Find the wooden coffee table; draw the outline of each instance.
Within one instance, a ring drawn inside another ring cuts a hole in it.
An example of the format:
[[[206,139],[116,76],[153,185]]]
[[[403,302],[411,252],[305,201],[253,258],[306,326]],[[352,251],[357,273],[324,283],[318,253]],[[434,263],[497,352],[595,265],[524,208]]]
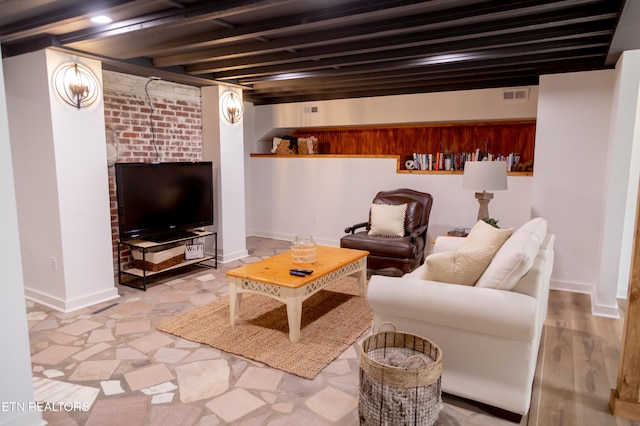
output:
[[[291,253],[287,252],[244,266],[228,271],[230,292],[230,321],[233,326],[239,317],[242,293],[251,293],[269,296],[286,304],[290,340],[295,343],[300,340],[300,330],[302,306],[302,302],[335,280],[350,275],[357,275],[359,283],[359,295],[366,296],[366,289],[367,251],[323,246],[317,246],[317,261],[312,264],[294,264],[291,260]],[[303,277],[293,276],[288,273],[291,268],[308,269],[313,270],[313,274]]]

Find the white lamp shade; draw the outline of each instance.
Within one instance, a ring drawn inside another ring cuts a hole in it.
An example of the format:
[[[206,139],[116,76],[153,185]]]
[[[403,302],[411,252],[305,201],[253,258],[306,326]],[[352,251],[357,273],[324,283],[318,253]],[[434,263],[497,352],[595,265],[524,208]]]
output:
[[[507,190],[507,175],[506,162],[502,161],[468,161],[464,163],[463,189],[467,190],[484,191]]]

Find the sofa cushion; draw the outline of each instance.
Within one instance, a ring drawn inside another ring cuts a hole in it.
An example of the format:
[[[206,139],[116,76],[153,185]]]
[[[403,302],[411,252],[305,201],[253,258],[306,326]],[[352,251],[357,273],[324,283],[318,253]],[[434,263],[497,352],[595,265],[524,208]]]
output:
[[[395,195],[381,196],[378,194],[374,200],[375,204],[399,205],[403,204],[407,204],[407,207],[405,217],[405,231],[410,234],[421,226],[424,211],[422,203],[413,198],[404,196]]]
[[[374,236],[393,237],[403,237],[405,234],[405,217],[407,208],[407,204],[394,205],[384,204],[377,204],[373,203],[370,211],[371,219],[371,227],[368,234]]]
[[[547,233],[547,224],[545,220],[541,218],[535,218],[525,224],[513,233],[513,234],[502,246],[497,253],[476,284],[477,287],[493,288],[504,290],[510,290],[514,288],[518,281],[532,266],[539,248]]]
[[[426,258],[423,279],[448,283],[473,286],[494,257],[495,250],[492,245],[487,245],[477,249],[467,250],[447,251],[431,254]]]
[[[504,229],[500,229],[488,224],[484,220],[479,220],[470,231],[467,237],[463,240],[458,248],[459,251],[476,250],[488,246],[492,246],[494,250],[493,254],[495,254],[512,234],[514,228]]]

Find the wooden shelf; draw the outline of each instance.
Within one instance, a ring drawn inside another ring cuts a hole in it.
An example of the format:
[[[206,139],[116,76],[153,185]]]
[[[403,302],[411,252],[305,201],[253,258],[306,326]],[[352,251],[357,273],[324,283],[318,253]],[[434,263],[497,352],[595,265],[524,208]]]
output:
[[[214,232],[208,231],[202,231],[190,230],[194,235],[192,236],[179,238],[172,240],[160,242],[156,242],[145,240],[135,239],[129,240],[125,240],[121,241],[121,243],[129,246],[141,249],[148,249],[163,246],[188,240],[203,237],[209,236],[214,234]]]
[[[473,153],[477,150],[486,151],[491,154],[507,156],[517,152],[520,156],[518,175],[531,176],[532,172],[535,148],[536,120],[503,121],[434,123],[398,125],[310,128],[297,129],[290,134],[295,137],[317,137],[320,155],[293,155],[251,154],[251,157],[296,158],[398,158],[398,173],[418,173],[422,174],[443,173],[439,171],[413,171],[405,169],[405,160],[413,158],[414,153],[429,153],[434,154],[449,151],[453,154]]]
[[[132,268],[123,270],[122,272],[142,278],[146,275],[148,277],[150,276],[186,266],[206,261],[215,259],[215,256],[204,256],[203,258],[193,259],[184,261],[176,265],[163,269],[159,271],[144,271],[140,269],[136,268]]]
[[[414,170],[398,169],[396,173],[403,174],[430,174],[453,175],[461,175],[465,172],[461,170],[448,170],[450,171],[444,170]],[[533,176],[533,172],[508,172],[507,175],[510,176]]]
[[[342,154],[328,154],[306,155],[287,155],[265,154],[252,153],[249,157],[258,158],[289,158],[293,159],[310,158],[322,158],[326,159],[333,158],[382,158],[395,159],[397,163],[396,168],[396,172],[400,174],[439,174],[450,175],[463,174],[463,170],[409,170],[400,168],[404,164],[401,164],[400,155],[364,155]],[[508,172],[508,176],[533,176],[533,172]]]
[[[285,155],[273,154],[255,153],[251,153],[249,157],[266,158],[290,158],[294,159],[307,158],[386,158],[399,159],[399,155],[377,155],[355,154],[322,154],[300,155]]]

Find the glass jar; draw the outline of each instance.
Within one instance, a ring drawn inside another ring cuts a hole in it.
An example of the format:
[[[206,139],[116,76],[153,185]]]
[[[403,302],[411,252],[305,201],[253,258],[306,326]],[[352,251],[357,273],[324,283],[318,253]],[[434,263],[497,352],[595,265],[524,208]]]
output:
[[[302,235],[300,236],[296,236],[294,240],[291,245],[291,254],[292,262],[297,264],[314,263],[316,260],[317,245],[311,236]]]

